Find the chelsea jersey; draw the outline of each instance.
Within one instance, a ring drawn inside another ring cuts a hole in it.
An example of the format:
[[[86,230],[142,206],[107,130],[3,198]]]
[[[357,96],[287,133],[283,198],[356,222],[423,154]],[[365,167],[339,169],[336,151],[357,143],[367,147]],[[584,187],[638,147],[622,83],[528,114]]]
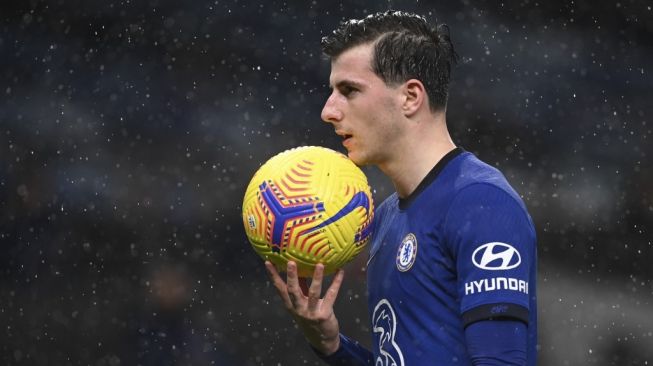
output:
[[[536,242],[534,226],[521,199],[498,170],[482,162],[471,153],[456,147],[439,162],[409,197],[400,200],[395,192],[376,209],[373,235],[368,262],[368,301],[371,323],[374,364],[378,366],[428,365],[471,365],[465,344],[464,327],[476,321],[505,317],[524,321],[528,328],[527,365],[535,365],[536,349]]]

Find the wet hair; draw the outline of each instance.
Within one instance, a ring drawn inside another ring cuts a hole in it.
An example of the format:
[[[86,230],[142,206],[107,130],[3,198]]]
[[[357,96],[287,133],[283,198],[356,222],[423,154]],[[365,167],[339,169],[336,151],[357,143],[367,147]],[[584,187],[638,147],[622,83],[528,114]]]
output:
[[[321,43],[323,53],[333,60],[347,50],[363,44],[374,43],[372,62],[372,70],[388,85],[397,85],[411,79],[418,79],[424,84],[432,111],[442,110],[446,107],[452,65],[456,63],[458,58],[449,35],[449,29],[444,23],[431,27],[424,17],[406,12],[389,10],[389,11],[372,14],[362,19],[354,19],[343,21],[333,33],[322,38]]]

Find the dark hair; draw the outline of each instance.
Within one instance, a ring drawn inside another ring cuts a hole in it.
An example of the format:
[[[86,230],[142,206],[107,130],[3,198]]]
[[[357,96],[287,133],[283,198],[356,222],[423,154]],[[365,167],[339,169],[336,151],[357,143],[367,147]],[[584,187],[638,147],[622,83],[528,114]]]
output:
[[[388,85],[402,83],[413,78],[420,80],[425,86],[429,99],[431,110],[435,111],[446,107],[452,63],[456,63],[458,58],[449,35],[449,28],[443,24],[431,27],[423,16],[399,11],[389,11],[373,14],[359,20],[355,19],[344,21],[331,35],[323,37],[321,43],[323,52],[332,59],[337,57],[345,51],[356,46],[372,42],[375,42],[371,68]]]

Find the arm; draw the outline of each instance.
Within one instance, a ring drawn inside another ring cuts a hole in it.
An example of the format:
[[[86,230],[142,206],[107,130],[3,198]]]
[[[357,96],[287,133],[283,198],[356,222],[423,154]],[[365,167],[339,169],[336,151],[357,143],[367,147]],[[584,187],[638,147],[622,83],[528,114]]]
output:
[[[529,331],[536,329],[536,309],[534,299],[536,295],[535,267],[536,263],[536,248],[534,227],[526,211],[516,198],[505,191],[492,186],[478,184],[466,188],[457,196],[449,213],[448,233],[456,266],[462,319],[465,327],[465,339],[473,365],[525,365],[527,359],[535,356],[529,353],[534,347],[534,339],[530,339]]]
[[[465,330],[465,335],[467,346],[473,366],[491,366],[526,365],[527,355],[527,327],[525,323],[519,320],[505,319],[498,320],[483,320],[470,324]]]

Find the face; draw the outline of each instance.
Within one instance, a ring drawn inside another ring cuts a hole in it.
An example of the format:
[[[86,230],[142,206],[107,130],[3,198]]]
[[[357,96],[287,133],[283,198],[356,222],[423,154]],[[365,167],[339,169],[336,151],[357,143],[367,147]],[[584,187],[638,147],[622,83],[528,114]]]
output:
[[[401,134],[401,95],[398,88],[389,87],[371,70],[372,46],[368,44],[351,48],[332,60],[330,78],[329,82],[332,92],[325,104],[320,117],[326,122],[332,124],[336,133],[343,138],[343,144],[347,150],[349,158],[358,165],[365,165],[369,164],[382,165],[392,157],[393,148]]]

